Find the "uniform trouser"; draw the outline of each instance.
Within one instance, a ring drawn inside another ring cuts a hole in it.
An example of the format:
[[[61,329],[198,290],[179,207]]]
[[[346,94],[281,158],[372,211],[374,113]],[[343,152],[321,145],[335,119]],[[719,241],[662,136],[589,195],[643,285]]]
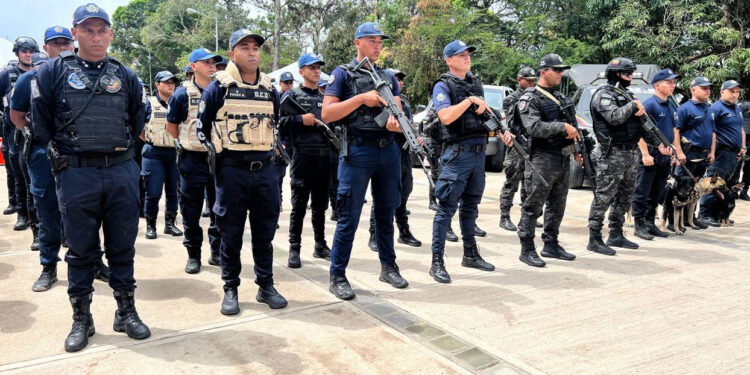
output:
[[[734,172],[737,165],[737,156],[739,151],[734,151],[722,148],[718,148],[715,152],[715,161],[707,168],[707,176],[719,176],[729,185],[729,179]],[[714,207],[717,199],[714,193],[704,195],[701,199],[700,210],[700,217],[713,217],[714,213]]]
[[[280,205],[283,201],[283,180],[286,175],[287,171],[287,166],[277,162],[276,166],[278,170],[278,181],[279,189]],[[280,140],[290,158],[292,158],[294,154],[293,144],[289,137],[280,137]]]
[[[301,154],[298,150],[293,157],[290,169],[291,183],[291,194],[292,210],[290,214],[289,239],[290,244],[300,244],[302,229],[309,199],[311,203],[312,226],[314,233],[314,239],[316,243],[325,242],[325,212],[328,207],[328,195],[330,187],[330,167],[331,163],[329,154],[322,156]]]
[[[548,182],[548,186],[544,186],[539,176],[528,167],[524,172],[524,188],[527,192],[526,198],[522,204],[521,217],[518,227],[518,235],[521,241],[530,241],[534,239],[537,219],[544,212],[544,225],[542,239],[544,243],[553,243],[558,242],[559,228],[564,215],[569,187],[569,180],[570,166],[569,157],[563,156],[561,152],[556,154],[540,151],[533,151],[530,156],[530,162],[538,169]]]
[[[514,196],[519,187],[519,183],[522,185],[521,190],[521,203],[525,202],[527,195],[525,187],[524,171],[525,169],[525,162],[514,149],[510,149],[504,161],[504,170],[506,175],[506,179],[501,189],[500,202],[501,216],[509,216],[513,201]]]
[[[379,257],[381,264],[395,263],[393,219],[395,211],[400,203],[399,187],[401,174],[400,167],[400,150],[396,143],[392,143],[382,148],[375,146],[366,146],[354,141],[349,147],[349,156],[345,158],[341,157],[338,172],[339,185],[336,202],[340,217],[338,221],[332,247],[332,260],[330,270],[331,275],[344,275],[350,258],[355,233],[358,226],[367,188],[370,181],[376,220],[376,231]]]
[[[440,168],[440,174],[436,183],[435,194],[439,206],[433,221],[432,253],[443,253],[446,237],[446,232],[461,200],[459,219],[463,242],[465,246],[475,245],[475,222],[478,215],[478,208],[485,186],[485,151],[475,152],[467,149],[462,151],[456,150],[448,145],[443,152],[439,162]],[[465,147],[476,145],[483,145],[487,142],[485,138],[472,138],[459,142]]]
[[[27,158],[23,155],[22,151],[24,147],[25,138],[19,147],[19,154],[18,156],[20,168],[23,175],[24,181],[24,186],[26,189],[26,202],[28,218],[33,225],[38,225],[39,221],[34,203],[34,197],[31,191],[31,178],[29,173],[28,162]]]
[[[411,153],[407,151],[406,152],[402,150],[401,159],[400,201],[400,205],[396,208],[395,215],[395,220],[400,231],[402,230],[409,229],[408,221],[407,208],[406,208],[409,196],[413,190],[413,177],[411,161]],[[376,227],[376,219],[374,203],[370,211],[370,224],[369,229],[370,233],[375,233]]]
[[[666,188],[666,183],[671,170],[670,157],[659,154],[657,150],[650,148],[649,150],[651,155],[654,159],[654,165],[650,166],[644,166],[642,162],[642,157],[640,153],[638,154],[639,160],[638,162],[636,184],[632,202],[632,213],[634,218],[644,218],[649,221],[653,221],[656,215],[656,210],[659,204],[663,202]]]
[[[140,171],[142,169],[142,151],[145,143],[138,137],[135,142],[135,155],[134,159],[138,165]],[[143,176],[139,175],[139,206],[142,214],[145,207],[145,186],[143,180]]]
[[[430,175],[433,181],[437,181],[440,171],[439,161],[442,154],[442,145],[436,142],[431,142],[426,144],[432,151],[431,156],[429,161],[431,167],[430,171]],[[435,200],[435,191],[434,187],[430,184],[429,191],[430,202],[431,201]]]
[[[183,244],[187,250],[189,259],[200,259],[203,240],[203,232],[200,221],[206,195],[209,206],[213,206],[216,200],[216,196],[213,176],[210,175],[206,158],[206,153],[186,151],[178,169],[180,174],[179,193],[180,197],[179,202],[184,232]],[[218,254],[221,241],[220,233],[216,223],[216,215],[210,210],[209,217],[208,238],[212,254]]]
[[[742,166],[738,165],[735,169],[734,173],[730,180],[734,182],[742,182],[745,186],[746,189],[750,183],[750,163],[743,161],[738,161],[738,164],[742,163]]]
[[[156,147],[150,144],[146,144],[143,149],[142,156],[142,168],[141,172],[145,187],[145,203],[144,214],[148,217],[156,217],[158,213],[158,207],[163,189],[166,196],[166,212],[176,212],[178,207],[177,189],[179,180],[178,170],[176,164],[176,151],[174,148],[160,147]]]
[[[273,284],[273,274],[272,270],[273,252],[272,241],[276,231],[280,209],[280,201],[277,166],[265,161],[260,169],[253,171],[247,169],[222,165],[222,160],[218,160],[215,179],[216,189],[216,201],[213,210],[216,215],[216,222],[221,234],[221,244],[220,248],[222,273],[222,279],[225,283],[224,288],[237,288],[240,284],[241,261],[240,256],[245,223],[249,216],[256,284],[263,286]]]
[[[131,289],[135,287],[134,270],[134,245],[138,230],[138,165],[132,160],[105,167],[84,167],[80,168],[68,167],[59,172],[56,177],[56,190],[64,229],[70,246],[65,257],[68,264],[69,295],[73,297],[80,296],[93,292],[93,282],[96,262],[100,255],[99,229],[103,228],[105,252],[110,270],[109,284],[114,290]]]
[[[339,184],[338,175],[339,157],[339,153],[331,151],[330,178],[330,185],[328,194],[331,208],[333,212],[338,213],[338,210],[335,204]]]
[[[8,134],[6,127],[0,119],[0,125],[3,129],[2,149],[1,149],[3,158],[5,162],[6,179],[8,195],[9,206],[12,206],[18,208],[18,203],[16,199],[15,188],[15,183],[14,174],[10,160],[9,150],[12,145],[12,138],[9,138]],[[13,131],[11,128],[11,132]]]
[[[61,244],[62,224],[55,187],[55,182],[50,163],[47,157],[47,147],[34,146],[29,154],[28,169],[30,177],[30,191],[33,196],[34,204],[39,221],[39,235],[40,261],[42,265],[54,264],[60,261],[59,252]]]
[[[29,204],[28,196],[27,179],[25,176],[27,173],[21,165],[21,151],[23,144],[23,137],[17,134],[13,137],[18,136],[19,145],[10,144],[8,153],[10,160],[5,163],[11,163],[13,174],[15,197],[19,213],[20,213],[26,216],[29,215]],[[11,133],[18,133],[14,131],[11,131]],[[11,142],[15,141],[13,138]]]
[[[637,148],[635,146],[627,149],[612,147],[607,156],[601,155],[598,158],[596,172],[596,187],[589,215],[589,233],[600,234],[602,229],[605,213],[610,210],[608,219],[610,231],[615,230],[622,230],[625,214],[630,206],[634,190],[637,173],[637,164],[636,159],[638,155]]]

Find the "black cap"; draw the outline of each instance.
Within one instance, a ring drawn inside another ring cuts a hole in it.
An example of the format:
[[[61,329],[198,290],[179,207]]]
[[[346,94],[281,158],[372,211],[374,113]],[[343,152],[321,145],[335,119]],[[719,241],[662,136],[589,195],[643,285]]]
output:
[[[539,64],[538,69],[559,68],[568,69],[571,67],[563,63],[562,57],[557,54],[548,54],[543,56]]]
[[[721,87],[721,90],[725,90],[735,88],[733,87],[738,87],[742,88],[742,87],[739,82],[738,82],[735,80],[728,80],[724,82]]]
[[[536,73],[533,68],[527,67],[522,67],[519,71],[517,75],[517,77],[530,80],[535,80],[538,78]]]

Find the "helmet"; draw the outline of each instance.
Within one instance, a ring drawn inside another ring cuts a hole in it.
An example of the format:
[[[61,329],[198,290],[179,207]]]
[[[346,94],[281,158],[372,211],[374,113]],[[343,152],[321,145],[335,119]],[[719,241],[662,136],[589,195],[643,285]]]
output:
[[[39,48],[37,42],[33,38],[27,37],[22,36],[17,38],[14,43],[12,51],[14,54],[23,49],[28,49],[34,52],[39,52]]]
[[[618,57],[610,61],[607,65],[605,72],[608,77],[611,72],[632,72],[636,70],[636,64],[630,59],[622,57]]]

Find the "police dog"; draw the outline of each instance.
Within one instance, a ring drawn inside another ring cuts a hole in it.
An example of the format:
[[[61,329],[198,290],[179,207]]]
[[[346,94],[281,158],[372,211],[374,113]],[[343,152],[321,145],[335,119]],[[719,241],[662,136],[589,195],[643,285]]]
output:
[[[668,180],[665,195],[665,199],[662,211],[662,215],[661,230],[667,230],[666,226],[667,220],[671,220],[674,224],[674,231],[679,235],[686,233],[685,223],[693,229],[697,229],[693,221],[695,208],[699,199],[704,195],[725,184],[724,180],[718,176],[701,178],[697,183],[687,176],[673,176]]]
[[[722,227],[731,226],[729,218],[735,207],[736,200],[740,192],[744,187],[744,183],[736,183],[730,187],[728,185],[724,185],[714,190],[713,194],[715,195],[714,206],[714,214],[716,219],[720,222]]]

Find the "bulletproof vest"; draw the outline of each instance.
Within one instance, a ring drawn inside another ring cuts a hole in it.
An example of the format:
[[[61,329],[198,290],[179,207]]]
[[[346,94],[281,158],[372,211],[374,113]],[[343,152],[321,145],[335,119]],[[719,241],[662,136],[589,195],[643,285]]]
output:
[[[133,144],[132,132],[128,122],[128,87],[121,82],[125,75],[119,71],[120,63],[110,58],[98,79],[92,82],[82,70],[73,52],[65,52],[60,55],[65,68],[62,81],[64,101],[67,105],[67,111],[58,112],[55,119],[56,131],[54,140],[75,154],[84,153],[111,153],[125,151]]]
[[[150,120],[145,127],[145,137],[146,141],[154,146],[161,147],[174,147],[174,138],[166,131],[167,117],[167,109],[159,101],[156,97],[150,97],[149,100],[152,110]]]
[[[470,109],[462,114],[459,118],[449,125],[442,124],[441,128],[441,138],[444,143],[453,143],[465,139],[488,134],[489,129],[475,112]],[[471,96],[483,97],[483,89],[480,80],[469,73],[466,80],[462,80],[450,74],[443,74],[438,78],[438,82],[442,81],[448,87],[451,97],[451,103],[456,104]]]
[[[597,137],[606,137],[610,138],[612,143],[619,144],[634,144],[638,142],[641,137],[641,121],[635,116],[630,116],[625,124],[615,125],[609,124],[592,106],[591,115],[592,113],[593,128]],[[617,93],[611,85],[607,84],[598,89],[593,93],[592,98],[600,90],[604,90],[614,98],[616,107],[621,107],[628,104],[628,100],[622,95]]]
[[[537,103],[540,111],[541,120],[547,122],[562,122],[569,123],[575,121],[575,117],[572,111],[572,106],[568,99],[556,91],[547,90],[547,92],[554,97],[556,102],[535,87],[526,90],[525,92],[530,92]],[[566,139],[565,135],[562,135],[549,138],[544,138],[532,137],[531,143],[533,148],[556,153],[560,152],[564,148],[573,144],[573,140]],[[568,110],[568,113],[563,112]]]
[[[205,148],[201,143],[197,136],[197,131],[196,127],[198,111],[201,99],[201,92],[191,79],[182,83],[182,85],[186,90],[188,98],[188,116],[183,122],[179,124],[179,140],[182,147],[186,150],[191,151],[206,152]],[[214,145],[220,144],[219,140],[214,138]],[[211,132],[213,138],[217,135],[213,132]]]
[[[224,106],[218,110],[214,126],[214,130],[222,142],[215,144],[218,153],[225,149],[235,151],[270,151],[273,147],[275,127],[272,84],[270,78],[261,72],[256,85],[249,85],[242,82],[239,71],[233,62],[229,62],[226,70],[217,73],[216,78],[226,91],[224,98]]]
[[[362,105],[352,112],[339,122],[345,125],[350,129],[355,129],[360,131],[379,132],[386,132],[387,130],[381,127],[376,123],[375,118],[384,110],[379,107],[369,107]],[[348,65],[338,66],[345,70],[352,82],[352,97],[362,93],[365,93],[376,89],[371,77],[366,73],[353,69],[357,66],[353,62]],[[373,74],[377,74],[387,82],[389,82],[389,88],[391,80],[387,78],[383,72],[376,70]]]
[[[0,127],[6,126],[12,129],[14,128],[14,125],[10,119],[10,99],[16,82],[21,73],[18,67],[8,68],[9,84],[10,82],[8,93],[2,97],[2,105],[3,103],[2,113],[0,113]]]
[[[296,151],[300,146],[315,147],[323,147],[327,145],[327,141],[324,135],[314,126],[301,126],[294,128],[291,133],[293,145]],[[316,118],[320,120],[321,116],[323,97],[309,94],[299,87],[294,87],[291,94],[294,98],[306,112],[314,114]]]
[[[503,103],[503,110],[505,113],[507,118],[507,122],[512,133],[518,135],[525,135],[527,134],[523,125],[519,118],[515,114],[515,107],[524,91],[523,89],[519,88],[517,90],[507,96]]]

